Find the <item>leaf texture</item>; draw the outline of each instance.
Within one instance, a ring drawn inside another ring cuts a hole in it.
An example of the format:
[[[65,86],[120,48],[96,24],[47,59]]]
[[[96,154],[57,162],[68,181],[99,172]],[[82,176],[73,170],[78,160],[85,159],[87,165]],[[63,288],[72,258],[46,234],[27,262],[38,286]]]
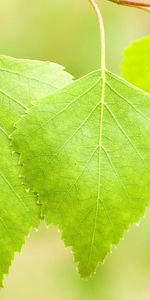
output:
[[[39,211],[34,194],[27,192],[19,179],[20,172],[20,168],[18,165],[18,155],[13,155],[10,145],[9,135],[13,132],[15,122],[24,114],[26,109],[31,106],[31,101],[47,95],[53,92],[60,87],[62,87],[72,80],[70,75],[63,71],[62,67],[53,63],[25,60],[20,60],[4,56],[0,56],[0,286],[2,286],[3,275],[7,273],[15,252],[20,250],[25,238],[29,233],[31,227],[37,227],[39,223]]]
[[[88,277],[95,271],[98,263],[103,261],[106,255],[110,252],[112,245],[116,245],[122,237],[124,232],[132,223],[137,222],[144,213],[145,209],[150,203],[150,174],[149,170],[150,156],[150,95],[135,87],[106,70],[104,89],[100,71],[95,71],[55,93],[51,96],[37,102],[28,112],[17,124],[17,128],[12,134],[13,144],[17,152],[21,153],[22,173],[28,185],[39,194],[39,199],[42,206],[42,212],[47,224],[56,224],[60,229],[66,246],[71,246],[81,277]]]
[[[122,75],[125,79],[134,84],[138,87],[148,92],[150,92],[150,36],[148,36],[134,42],[124,51],[124,57],[123,61],[121,65],[122,71]]]

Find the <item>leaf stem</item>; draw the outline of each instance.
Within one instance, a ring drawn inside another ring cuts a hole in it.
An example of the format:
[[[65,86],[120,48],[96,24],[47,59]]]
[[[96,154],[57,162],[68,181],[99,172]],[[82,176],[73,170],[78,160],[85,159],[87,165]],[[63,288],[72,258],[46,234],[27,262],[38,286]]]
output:
[[[104,27],[103,18],[101,12],[97,3],[96,0],[89,0],[89,1],[94,9],[98,18],[99,25],[100,31],[101,50],[101,64],[102,76],[104,79],[105,75],[106,62],[105,45],[105,31]]]

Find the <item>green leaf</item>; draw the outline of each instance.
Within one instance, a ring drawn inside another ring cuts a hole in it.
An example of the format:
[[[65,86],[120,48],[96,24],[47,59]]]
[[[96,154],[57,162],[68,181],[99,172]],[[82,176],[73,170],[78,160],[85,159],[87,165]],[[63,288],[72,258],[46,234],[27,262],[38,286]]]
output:
[[[122,75],[125,79],[134,84],[138,87],[148,92],[150,92],[150,36],[143,38],[132,43],[124,52],[124,57],[123,61],[121,65],[122,69]]]
[[[13,159],[9,143],[8,135],[1,129],[0,132],[0,172],[0,286],[2,286],[3,275],[7,273],[15,252],[19,252],[24,242],[25,237],[29,234],[30,229],[38,226],[39,220],[39,213],[34,196],[26,192],[19,178],[19,172],[20,170],[17,163],[18,161],[18,156]]]
[[[107,72],[103,91],[101,73],[97,71],[86,76],[63,89],[35,104],[24,118],[17,123],[17,128],[12,135],[14,147],[21,155],[23,166],[22,172],[28,185],[39,194],[39,199],[42,206],[42,212],[48,225],[52,223],[59,226],[66,246],[72,246],[75,259],[82,277],[86,277],[94,272],[99,262],[102,262],[111,249],[112,245],[116,245],[122,237],[124,232],[133,222],[137,222],[144,213],[145,208],[150,204],[150,174],[149,170],[150,156],[150,124],[149,120],[150,114],[150,95],[138,89],[111,73]]]
[[[72,76],[66,72],[65,72],[63,67],[54,63],[45,62],[39,61],[35,61],[24,59],[17,59],[5,56],[0,56],[0,107],[2,107],[0,110],[0,126],[1,126],[8,130],[9,134],[13,129],[13,125],[17,120],[31,104],[33,100],[36,100],[49,95],[72,81]]]
[[[52,63],[26,60],[18,60],[10,57],[0,56],[0,146],[0,213],[0,286],[2,286],[2,281],[3,275],[7,273],[15,252],[20,250],[25,238],[29,233],[31,227],[37,227],[39,223],[39,210],[36,203],[36,199],[34,195],[26,191],[19,178],[20,172],[20,168],[18,165],[18,156],[12,154],[12,150],[10,147],[9,135],[14,129],[13,125],[31,104],[31,101],[49,94],[53,92],[67,83],[71,82],[71,76],[65,72],[61,66]]]

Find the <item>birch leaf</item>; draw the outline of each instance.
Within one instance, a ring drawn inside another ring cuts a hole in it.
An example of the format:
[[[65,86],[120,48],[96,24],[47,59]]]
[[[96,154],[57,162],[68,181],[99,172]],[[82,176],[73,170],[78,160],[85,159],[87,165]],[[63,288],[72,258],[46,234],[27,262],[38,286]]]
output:
[[[26,60],[18,60],[10,57],[0,56],[0,286],[2,286],[2,281],[3,275],[7,273],[15,252],[20,250],[26,236],[29,235],[30,229],[38,226],[39,220],[39,211],[34,195],[26,192],[24,187],[19,179],[20,169],[18,165],[18,156],[16,155],[13,157],[10,145],[9,135],[14,129],[13,125],[31,104],[31,101],[47,95],[53,92],[60,87],[71,81],[71,76],[65,72],[61,66],[52,63]]]
[[[138,87],[148,92],[150,92],[150,36],[148,36],[134,42],[124,51],[124,57],[123,61],[121,65],[122,69],[122,75],[125,79],[134,84]]]
[[[88,277],[95,271],[98,264],[102,262],[113,246],[117,244],[123,236],[124,231],[128,229],[129,225],[139,221],[150,201],[150,174],[149,170],[150,158],[150,95],[131,85],[127,82],[107,71],[103,89],[101,73],[96,71],[71,84],[39,102],[35,103],[35,107],[28,110],[28,114],[17,123],[17,127],[12,136],[14,148],[21,154],[22,171],[28,185],[39,194],[39,199],[42,206],[42,212],[47,224],[56,224],[60,229],[66,246],[71,246],[81,277]]]

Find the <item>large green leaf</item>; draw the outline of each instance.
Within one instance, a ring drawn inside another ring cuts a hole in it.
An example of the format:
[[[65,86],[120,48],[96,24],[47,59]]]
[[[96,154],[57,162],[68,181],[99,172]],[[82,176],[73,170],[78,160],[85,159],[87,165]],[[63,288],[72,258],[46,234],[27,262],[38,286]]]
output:
[[[139,87],[148,92],[150,92],[150,36],[143,38],[132,43],[124,52],[124,57],[123,61],[121,65],[122,69],[122,75],[125,79]]]
[[[17,128],[12,135],[14,147],[21,155],[23,166],[22,172],[28,185],[39,194],[39,199],[42,205],[42,212],[47,223],[52,223],[58,225],[62,232],[62,236],[66,246],[71,246],[82,278],[88,276],[95,271],[97,264],[102,261],[113,245],[118,243],[124,232],[132,222],[137,222],[143,214],[145,209],[150,203],[150,174],[149,170],[150,156],[150,95],[138,89],[107,71],[103,90],[101,75],[98,71],[88,75],[41,101],[28,111],[28,114],[17,123]]]
[[[45,96],[53,92],[58,88],[64,86],[66,83],[71,82],[71,76],[63,71],[62,67],[52,63],[26,60],[19,60],[8,57],[0,56],[0,287],[2,284],[2,278],[7,272],[15,252],[20,250],[25,238],[29,233],[31,227],[37,227],[39,222],[39,212],[34,195],[26,192],[19,178],[20,169],[18,165],[18,158],[16,154],[13,158],[10,146],[9,136],[13,129],[13,125],[31,104],[32,100]]]

